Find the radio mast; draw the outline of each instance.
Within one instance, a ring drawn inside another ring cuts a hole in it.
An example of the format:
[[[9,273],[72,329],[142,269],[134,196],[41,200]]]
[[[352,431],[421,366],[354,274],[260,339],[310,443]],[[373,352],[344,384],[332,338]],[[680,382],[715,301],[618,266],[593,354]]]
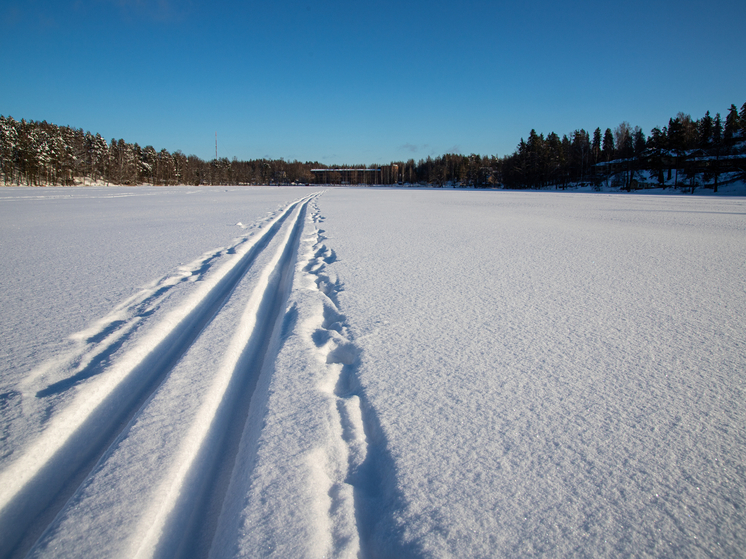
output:
[[[215,132],[215,159],[216,163],[218,159],[218,151],[217,136],[217,132]]]

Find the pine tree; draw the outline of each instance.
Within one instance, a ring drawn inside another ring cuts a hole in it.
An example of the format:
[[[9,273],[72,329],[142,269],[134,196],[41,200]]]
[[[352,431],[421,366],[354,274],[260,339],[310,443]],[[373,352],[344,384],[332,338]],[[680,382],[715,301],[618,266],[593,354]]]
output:
[[[714,171],[714,191],[716,194],[718,189],[719,169],[719,158],[722,144],[723,128],[720,113],[717,113],[714,120],[713,131],[713,141],[716,157]]]
[[[669,119],[668,132],[668,148],[674,150],[679,150],[683,149],[683,128],[681,120],[678,116],[676,119]]]
[[[665,145],[665,136],[663,132],[660,128],[656,127],[651,130],[651,134],[647,141],[647,147],[651,149],[652,153],[648,160],[651,164],[650,168],[651,174],[653,174],[657,177],[659,185],[663,186],[665,181],[664,180],[662,160],[662,150]]]
[[[668,134],[668,147],[674,152],[675,158],[675,173],[674,186],[679,186],[678,179],[679,170],[682,151],[685,147],[684,128],[680,115],[673,119],[669,119]]]
[[[604,133],[602,144],[602,155],[604,160],[608,163],[612,159],[614,151],[614,137],[612,132],[610,128],[607,128]],[[611,173],[610,171],[611,167],[607,165],[605,170],[607,187]]]
[[[724,131],[724,140],[727,146],[731,146],[735,140],[735,134],[740,128],[740,120],[736,106],[732,104],[726,117]]]
[[[711,141],[713,124],[713,121],[708,110],[705,115],[702,119],[699,124],[699,147],[703,149],[707,149]]]
[[[565,163],[562,152],[562,144],[560,138],[555,132],[551,132],[546,139],[547,165],[548,165],[547,174],[547,180],[550,184],[554,184],[556,189],[561,171]]]
[[[636,126],[633,131],[632,137],[633,141],[634,149],[634,153],[636,157],[640,157],[645,149],[646,147],[646,141],[644,133],[640,127]]]
[[[565,190],[569,179],[569,168],[572,157],[572,145],[570,140],[566,134],[563,134],[561,145],[563,166],[561,179],[562,189]]]
[[[681,123],[681,133],[682,149],[687,150],[695,149],[697,147],[699,134],[698,121],[692,119],[690,115],[680,112],[679,112],[677,116]]]
[[[540,167],[542,156],[544,140],[542,135],[537,135],[535,129],[531,129],[526,145],[528,161],[528,184],[532,187],[537,187],[541,186]]]
[[[586,169],[590,151],[590,139],[588,133],[583,129],[573,131],[572,142],[572,155],[570,172],[573,179],[579,179],[582,183],[586,178]]]
[[[723,131],[722,122],[721,118],[720,113],[717,113],[713,125],[713,142],[715,146],[721,145],[723,136]]]
[[[610,161],[613,155],[615,147],[614,144],[614,137],[612,132],[610,128],[607,128],[604,134],[602,147],[602,151],[604,158],[607,162]]]
[[[662,131],[659,127],[656,127],[651,130],[651,133],[647,141],[647,146],[651,148],[659,150],[664,148],[665,141],[665,137]]]
[[[601,152],[601,145],[602,139],[600,127],[597,127],[594,132],[591,150],[592,154],[592,164],[595,165],[599,160]]]

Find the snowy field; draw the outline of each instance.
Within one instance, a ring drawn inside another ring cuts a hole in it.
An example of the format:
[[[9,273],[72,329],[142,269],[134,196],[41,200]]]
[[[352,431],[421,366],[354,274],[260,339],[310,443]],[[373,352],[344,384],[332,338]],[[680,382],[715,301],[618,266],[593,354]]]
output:
[[[0,541],[0,557],[556,557],[745,557],[746,546],[746,198],[386,189],[97,187],[0,190]]]

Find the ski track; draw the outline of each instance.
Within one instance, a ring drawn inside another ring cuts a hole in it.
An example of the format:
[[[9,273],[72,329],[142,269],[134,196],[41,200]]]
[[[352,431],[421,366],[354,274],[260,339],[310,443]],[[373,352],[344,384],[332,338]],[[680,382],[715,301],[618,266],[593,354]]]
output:
[[[284,239],[268,267],[263,270],[259,284],[249,300],[221,364],[218,376],[186,439],[190,441],[177,460],[177,471],[168,477],[168,496],[134,557],[173,556],[172,550],[176,549],[176,557],[207,556],[216,527],[216,518],[227,489],[242,430],[233,429],[226,433],[224,425],[240,426],[246,424],[252,395],[265,362],[272,358],[272,348],[289,290],[305,209],[304,204],[294,209],[293,226],[288,228]],[[182,492],[187,483],[191,484],[190,491]]]
[[[397,500],[395,469],[378,421],[358,377],[363,354],[354,339],[353,330],[338,303],[343,287],[333,268],[338,255],[326,245],[321,216],[315,201],[311,201],[299,249],[292,292],[288,298],[274,360],[262,375],[243,436],[209,557],[215,559],[234,557],[360,558],[414,556],[402,547],[395,519]]]
[[[32,372],[23,380],[24,393],[30,392],[52,373],[64,370],[64,378],[58,381],[50,382],[36,391],[36,397],[45,397],[61,393],[82,381],[99,373],[103,368],[107,359],[115,353],[161,305],[179,283],[192,283],[201,281],[221,257],[226,255],[245,254],[247,250],[257,249],[254,245],[261,243],[264,230],[257,235],[252,231],[227,248],[209,251],[191,263],[181,266],[173,273],[155,281],[115,307],[109,314],[95,322],[89,327],[71,336],[73,348],[60,357],[48,361]],[[277,211],[255,225],[261,228],[266,224],[271,228],[277,220]]]
[[[141,291],[76,338],[77,347],[65,357],[51,362],[30,375],[24,386],[24,397],[48,398],[67,392],[70,398],[63,410],[53,413],[35,441],[10,460],[0,476],[0,557],[20,557],[25,555],[108,452],[114,448],[180,360],[220,312],[260,253],[280,234],[284,235],[269,263],[260,273],[259,285],[252,294],[221,363],[216,379],[180,452],[175,470],[167,475],[166,499],[160,503],[138,548],[137,556],[206,556],[215,528],[215,521],[228,485],[242,429],[234,427],[224,434],[223,426],[245,425],[253,390],[265,362],[271,360],[289,292],[307,206],[317,193],[292,203],[252,236],[245,237],[226,250],[212,252]],[[347,425],[345,433],[359,460],[361,427],[355,405],[359,398],[345,387],[337,390]],[[177,283],[199,281],[190,295],[160,320],[155,310]],[[329,364],[344,369],[357,353],[347,341],[329,352]],[[150,316],[155,324],[131,344],[125,344]],[[61,369],[73,371],[68,377],[46,384],[45,380]],[[211,269],[222,255],[229,260],[212,273]],[[335,329],[329,324],[327,330],[343,337],[343,328]]]

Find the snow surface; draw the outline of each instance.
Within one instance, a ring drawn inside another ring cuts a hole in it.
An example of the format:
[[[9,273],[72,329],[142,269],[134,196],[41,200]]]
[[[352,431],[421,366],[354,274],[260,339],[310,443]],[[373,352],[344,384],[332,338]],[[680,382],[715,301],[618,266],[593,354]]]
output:
[[[0,556],[95,557],[734,557],[746,555],[746,343],[746,200],[741,198],[568,193],[338,188],[116,188],[0,189],[0,257],[7,273],[0,275],[0,441]]]

